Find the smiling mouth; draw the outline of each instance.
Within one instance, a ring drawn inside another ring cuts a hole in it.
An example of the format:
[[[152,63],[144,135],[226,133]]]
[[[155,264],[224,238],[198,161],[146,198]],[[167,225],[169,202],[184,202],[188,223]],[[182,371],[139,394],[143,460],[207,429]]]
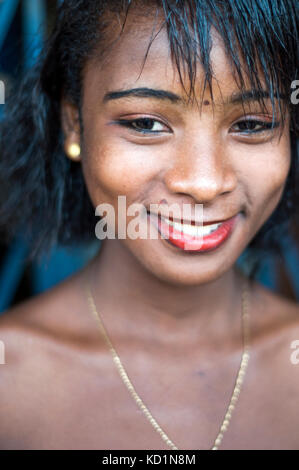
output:
[[[174,231],[197,238],[206,236],[212,233],[218,229],[223,222],[218,223],[204,224],[206,225],[201,224],[201,225],[195,223],[183,223],[164,218],[160,219],[170,227],[172,227]]]
[[[156,214],[148,213],[148,217],[154,216],[154,220],[156,220],[158,231],[165,240],[172,245],[185,251],[200,252],[213,250],[224,243],[224,242],[231,234],[238,219],[239,213],[232,217],[231,218],[216,222],[204,222],[199,225],[192,221],[189,223],[182,223],[172,218],[167,218]]]

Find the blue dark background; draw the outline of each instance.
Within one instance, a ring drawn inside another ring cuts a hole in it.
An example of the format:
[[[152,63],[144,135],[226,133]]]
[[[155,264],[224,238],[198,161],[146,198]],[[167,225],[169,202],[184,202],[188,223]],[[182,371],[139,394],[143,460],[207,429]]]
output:
[[[5,85],[5,95],[8,96],[9,92],[22,77],[27,68],[33,64],[45,38],[51,29],[55,15],[56,4],[61,0],[0,0],[0,79]],[[21,235],[8,246],[0,242],[0,313],[12,306],[55,285],[83,266],[94,255],[94,247],[79,246],[75,249],[68,249],[58,246],[52,251],[50,259],[34,263],[27,263],[25,259],[28,247]],[[282,263],[270,258],[265,258],[258,279],[262,283],[271,289],[299,303],[299,235],[294,228],[292,236],[283,240],[284,250],[284,262]],[[0,108],[0,119],[3,114],[5,103]],[[238,262],[242,262],[241,257]]]

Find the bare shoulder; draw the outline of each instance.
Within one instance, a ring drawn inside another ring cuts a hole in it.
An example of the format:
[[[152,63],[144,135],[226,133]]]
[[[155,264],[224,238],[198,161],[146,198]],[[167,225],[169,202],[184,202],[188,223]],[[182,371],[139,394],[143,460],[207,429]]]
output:
[[[81,273],[77,273],[54,287],[23,302],[11,308],[0,315],[0,339],[4,342],[7,347],[7,358],[11,364],[18,359],[23,360],[26,356],[26,352],[30,352],[35,346],[39,347],[43,344],[44,350],[48,347],[57,347],[65,345],[68,343],[79,344],[86,334],[90,332],[90,326],[92,323],[86,313],[86,301],[84,297],[84,291]],[[18,354],[22,349],[23,355]]]
[[[67,390],[67,383],[70,379],[70,371],[77,372],[86,360],[89,364],[93,345],[92,339],[89,334],[92,329],[92,319],[86,316],[86,309],[78,281],[78,275],[71,278],[45,292],[17,305],[0,315],[0,339],[3,352],[3,357],[0,366],[0,388],[1,404],[0,419],[1,423],[0,436],[0,448],[28,448],[29,444],[25,442],[26,436],[34,436],[40,420],[47,420],[49,411],[57,406],[57,402]],[[21,442],[18,441],[18,436],[22,436]]]
[[[277,333],[276,339],[283,338],[287,336],[299,333],[299,303],[293,301],[275,292],[259,283],[255,281],[252,284],[252,300],[251,305],[252,315],[254,319],[255,334],[264,333],[267,328],[270,337],[273,332],[273,334]]]
[[[260,362],[267,367],[270,373],[270,368],[280,384],[284,384],[285,391],[297,397],[297,406],[299,406],[299,304],[274,292],[266,287],[258,283],[254,283],[252,291],[253,295],[251,307],[252,313],[252,330],[253,344],[259,353]]]
[[[31,366],[33,361],[35,365],[41,361],[45,361],[48,354],[51,358],[55,349],[57,354],[71,339],[73,341],[76,330],[76,316],[82,315],[76,294],[75,283],[73,279],[69,279],[47,291],[20,303],[7,310],[0,315],[0,339],[4,348],[5,362],[1,368],[1,376],[0,387],[4,378],[17,371],[19,367],[25,368]]]

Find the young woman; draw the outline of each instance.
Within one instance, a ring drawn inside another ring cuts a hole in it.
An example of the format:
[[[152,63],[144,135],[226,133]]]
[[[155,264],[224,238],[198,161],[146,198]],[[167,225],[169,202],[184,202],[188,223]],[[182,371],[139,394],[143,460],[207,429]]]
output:
[[[54,30],[37,63],[7,107],[6,119],[1,125],[1,225],[8,235],[23,230],[32,243],[32,259],[58,242],[69,245],[81,242],[94,243],[100,214],[94,210],[103,203],[115,210],[115,226],[128,228],[135,214],[122,211],[119,204],[119,196],[125,197],[126,209],[140,203],[146,210],[139,227],[159,237],[112,237],[104,239],[96,256],[81,271],[46,292],[6,311],[0,320],[0,337],[5,345],[6,361],[0,372],[0,446],[7,449],[299,449],[299,366],[296,353],[299,337],[299,306],[267,289],[235,263],[243,253],[248,253],[248,263],[259,262],[266,251],[276,252],[295,210],[297,167],[298,108],[292,95],[298,71],[298,5],[296,0],[272,0],[130,1],[64,0],[59,9]],[[171,204],[192,209],[185,221],[166,212]],[[194,224],[203,223],[196,235]],[[195,207],[203,207],[200,218]],[[169,226],[169,238],[163,236]]]

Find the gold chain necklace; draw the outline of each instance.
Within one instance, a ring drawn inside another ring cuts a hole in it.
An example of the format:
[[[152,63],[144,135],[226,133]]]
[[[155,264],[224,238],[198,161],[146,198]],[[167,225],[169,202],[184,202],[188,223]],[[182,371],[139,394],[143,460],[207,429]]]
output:
[[[248,300],[249,292],[246,279],[243,284],[242,295],[242,315],[243,337],[243,352],[239,370],[230,402],[219,432],[216,438],[213,446],[211,450],[218,450],[220,444],[223,438],[224,433],[228,428],[232,414],[238,399],[246,371],[250,356],[249,351],[249,317]],[[95,302],[88,283],[86,283],[86,288],[87,298],[91,312],[94,315],[107,344],[112,354],[113,359],[121,378],[139,407],[143,412],[154,428],[160,435],[167,445],[174,450],[178,450],[178,447],[172,442],[153,417],[137,393],[128,376],[115,349],[114,348],[106,332],[100,316],[96,308]]]

